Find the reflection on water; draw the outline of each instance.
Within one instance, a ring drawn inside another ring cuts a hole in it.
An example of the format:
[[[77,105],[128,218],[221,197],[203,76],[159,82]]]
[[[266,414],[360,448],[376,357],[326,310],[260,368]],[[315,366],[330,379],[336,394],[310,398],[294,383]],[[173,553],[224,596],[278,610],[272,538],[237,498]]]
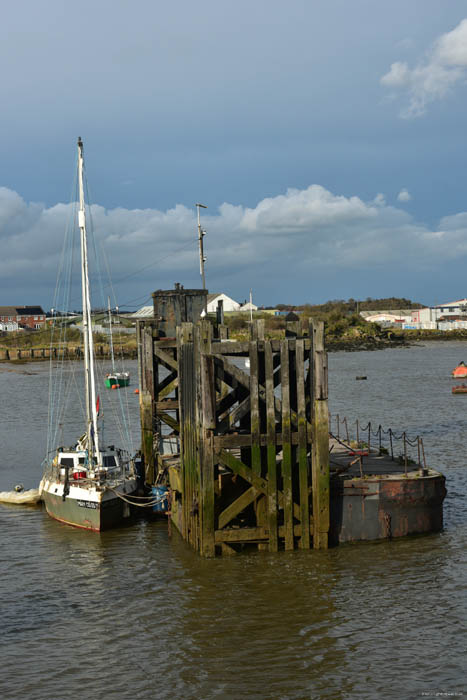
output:
[[[420,698],[422,693],[463,691],[467,635],[464,624],[466,618],[467,526],[465,460],[467,397],[451,396],[449,372],[465,354],[462,344],[449,343],[405,350],[330,355],[330,411],[423,435],[428,462],[446,473],[448,492],[445,510],[445,530],[438,534],[388,542],[342,546],[325,552],[262,553],[205,561],[191,552],[176,533],[169,538],[165,521],[138,520],[134,525],[99,534],[69,528],[51,520],[41,508],[0,507],[2,573],[0,584],[2,673],[0,677],[0,696],[7,698],[203,698],[290,698]],[[47,384],[40,365],[34,365],[35,376],[0,371],[0,391],[12,398],[11,407],[0,405],[3,452],[0,456],[0,491],[22,480],[26,487],[36,485],[43,441]],[[138,400],[131,392],[129,399],[136,443],[138,439]],[[355,375],[367,374],[367,382],[355,382]]]

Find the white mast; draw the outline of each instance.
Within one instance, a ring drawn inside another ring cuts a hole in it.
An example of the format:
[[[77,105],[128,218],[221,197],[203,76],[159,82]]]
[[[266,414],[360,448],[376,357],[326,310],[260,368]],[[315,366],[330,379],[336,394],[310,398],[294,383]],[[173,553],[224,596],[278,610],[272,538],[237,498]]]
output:
[[[86,222],[84,198],[83,171],[84,164],[83,157],[83,143],[79,136],[78,141],[78,161],[79,201],[78,222],[80,230],[81,250],[82,278],[83,324],[85,351],[85,379],[86,401],[86,414],[88,426],[88,449],[92,459],[94,449],[98,464],[100,460],[99,439],[98,435],[94,357],[94,352],[91,319],[91,309],[88,266]]]

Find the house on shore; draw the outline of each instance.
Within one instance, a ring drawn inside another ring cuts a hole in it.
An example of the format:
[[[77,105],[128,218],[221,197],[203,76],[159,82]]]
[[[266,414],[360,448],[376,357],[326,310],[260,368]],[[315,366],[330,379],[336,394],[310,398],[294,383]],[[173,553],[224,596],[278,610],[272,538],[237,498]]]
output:
[[[21,328],[25,328],[38,330],[44,327],[46,323],[46,315],[41,306],[0,306],[0,324],[3,330],[17,330]]]
[[[240,310],[240,303],[239,303],[225,294],[223,293],[215,293],[207,295],[207,313],[215,313],[217,309],[219,301],[222,300],[223,304],[223,308],[224,312],[229,312],[236,311]]]

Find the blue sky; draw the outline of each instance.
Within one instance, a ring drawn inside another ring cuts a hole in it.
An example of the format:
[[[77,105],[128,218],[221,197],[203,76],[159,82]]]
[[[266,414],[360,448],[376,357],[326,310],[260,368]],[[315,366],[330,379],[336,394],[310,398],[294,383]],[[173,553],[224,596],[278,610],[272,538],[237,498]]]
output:
[[[157,288],[170,288],[176,280],[188,287],[200,286],[194,202],[209,205],[202,222],[206,229],[207,281],[210,291],[223,291],[241,301],[247,297],[251,286],[256,304],[319,302],[334,298],[404,296],[430,305],[466,296],[467,210],[465,111],[467,99],[467,7],[460,1],[407,0],[384,3],[371,0],[249,0],[212,0],[161,2],[145,0],[85,1],[76,6],[56,0],[26,0],[3,7],[0,25],[0,59],[3,67],[0,145],[0,303],[52,305],[57,265],[72,193],[77,135],[83,136],[95,231],[108,256],[119,305],[137,307]]]

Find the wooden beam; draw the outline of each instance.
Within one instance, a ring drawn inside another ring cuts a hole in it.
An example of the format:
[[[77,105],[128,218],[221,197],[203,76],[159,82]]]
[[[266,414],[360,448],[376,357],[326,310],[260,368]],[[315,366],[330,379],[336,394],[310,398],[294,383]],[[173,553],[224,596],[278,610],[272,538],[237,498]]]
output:
[[[313,428],[312,473],[313,503],[313,518],[314,524],[313,547],[317,549],[327,549],[330,520],[329,432],[328,392],[327,373],[327,360],[324,348],[324,322],[313,322],[313,354],[314,376]]]
[[[219,529],[223,528],[234,518],[252,503],[256,499],[259,494],[258,490],[254,487],[250,487],[238,498],[219,514],[218,525]]]
[[[300,507],[302,530],[302,534],[300,540],[300,547],[304,549],[310,549],[310,529],[308,525],[310,513],[309,502],[308,465],[307,425],[306,414],[304,365],[305,353],[303,340],[297,340],[296,345],[296,383],[298,426],[298,436],[299,440],[298,451],[299,488],[300,498]]]
[[[277,468],[276,427],[274,393],[273,358],[271,343],[265,343],[265,373],[266,395],[267,451],[268,491],[268,514],[269,536],[269,550],[274,552],[278,551],[278,503]]]
[[[155,345],[154,349],[154,353],[161,363],[170,370],[170,369],[178,371],[178,364],[176,359],[170,354],[161,348]]]
[[[265,495],[267,495],[267,481],[261,477],[257,476],[252,472],[251,468],[246,465],[240,460],[235,457],[230,453],[224,450],[221,450],[216,453],[218,458],[221,463],[243,478],[249,483],[254,486]]]
[[[178,433],[179,433],[180,429],[180,425],[176,420],[176,419],[166,413],[162,411],[158,413],[158,418],[168,425],[172,430]]]
[[[258,527],[254,528],[234,528],[218,530],[215,531],[215,539],[216,543],[227,542],[238,542],[267,541],[268,537],[268,533],[266,529]]]
[[[289,370],[289,348],[288,339],[281,341],[281,386],[282,408],[282,429],[283,439],[282,462],[283,496],[284,519],[285,535],[285,549],[288,550],[294,549],[293,520],[293,502],[292,461],[292,447],[290,438],[291,432],[290,401]]]

